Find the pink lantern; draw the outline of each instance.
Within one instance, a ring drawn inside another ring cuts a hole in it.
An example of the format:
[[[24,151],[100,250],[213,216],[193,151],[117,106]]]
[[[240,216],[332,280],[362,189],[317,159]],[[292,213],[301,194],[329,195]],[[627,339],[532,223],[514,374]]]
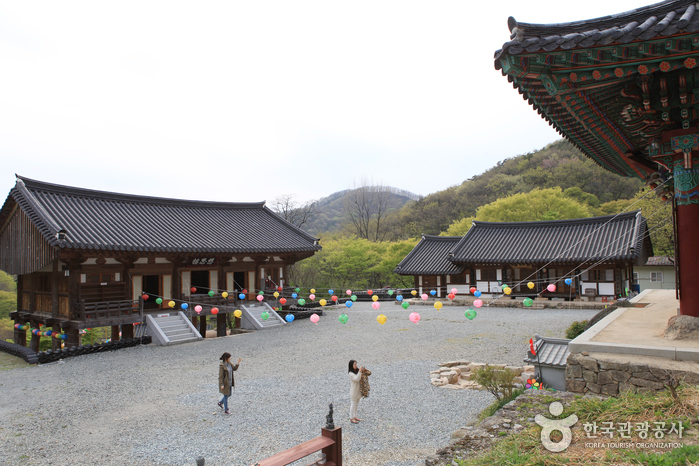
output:
[[[197,313],[198,315],[202,310],[202,306],[198,305],[196,307],[195,305],[195,310]]]
[[[346,289],[346,294],[349,296],[351,296],[352,292],[349,288],[347,291]]]
[[[421,295],[421,299],[425,301],[428,299],[428,295],[424,293]]]
[[[410,321],[416,324],[418,323],[420,319],[420,315],[416,312],[412,312],[409,317]]]
[[[473,302],[474,306],[478,308],[482,307],[483,303],[484,302],[480,299],[478,299]]]
[[[452,288],[451,291],[452,294],[457,294],[458,291],[457,288]]]
[[[373,309],[378,310],[380,307],[380,303],[378,302],[373,302],[372,305]]]
[[[319,317],[318,315],[314,313],[310,318],[311,322],[312,322],[317,325],[318,321],[319,321]]]
[[[547,286],[547,290],[550,292],[555,292],[556,290],[556,285],[554,284],[550,284]]]
[[[259,295],[255,298],[260,302],[265,298],[261,295]]]
[[[316,298],[315,294],[310,294],[309,297],[309,299],[314,300],[315,300],[315,296]]]

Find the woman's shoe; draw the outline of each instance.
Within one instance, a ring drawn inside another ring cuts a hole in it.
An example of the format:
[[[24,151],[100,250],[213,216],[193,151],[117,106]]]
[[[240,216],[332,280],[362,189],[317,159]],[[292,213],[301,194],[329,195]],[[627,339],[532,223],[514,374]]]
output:
[[[229,412],[229,410],[225,410],[224,413],[225,414],[230,414],[228,415],[233,414]]]
[[[218,402],[218,406],[223,410],[224,408],[223,404],[220,402]]]

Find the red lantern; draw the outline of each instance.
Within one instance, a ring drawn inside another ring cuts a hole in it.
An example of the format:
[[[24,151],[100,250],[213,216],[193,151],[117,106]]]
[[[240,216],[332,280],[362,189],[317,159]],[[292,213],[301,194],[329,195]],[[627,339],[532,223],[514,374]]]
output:
[[[450,293],[448,296],[450,300],[454,300],[455,299],[455,295],[454,293]]]
[[[373,289],[372,291],[371,289],[367,291],[368,296],[369,295],[372,295],[373,293]]]
[[[244,294],[248,294],[248,290],[247,289],[243,289],[242,292]]]
[[[278,292],[282,292],[283,290],[283,289],[280,285],[277,289]]]
[[[477,289],[476,287],[472,287],[470,288],[470,292],[471,294],[476,293],[474,292],[478,290]]]
[[[331,298],[333,302],[336,302],[338,298],[336,295],[333,295]]]
[[[149,296],[150,295],[144,294],[143,293],[142,297],[144,301],[147,300],[148,300]]]
[[[197,289],[196,287],[191,287],[191,293],[196,293]]]
[[[286,298],[283,297],[279,299],[279,303],[282,305],[286,304],[287,301]]]
[[[218,314],[219,310],[219,309],[215,307],[211,309],[211,314],[215,315]]]

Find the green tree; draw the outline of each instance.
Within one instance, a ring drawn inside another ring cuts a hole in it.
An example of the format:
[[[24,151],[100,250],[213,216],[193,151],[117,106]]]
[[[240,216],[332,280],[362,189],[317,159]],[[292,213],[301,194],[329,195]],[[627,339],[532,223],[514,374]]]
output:
[[[528,193],[516,194],[493,202],[478,209],[476,220],[494,222],[512,222],[568,219],[590,217],[589,208],[572,199],[563,196],[561,188],[551,188],[549,189],[536,189]]]
[[[667,255],[673,257],[675,252],[674,245],[674,235],[672,215],[672,205],[671,201],[663,201],[656,193],[652,192],[650,188],[645,188],[638,192],[634,199],[634,203],[632,209],[640,209],[644,218],[646,219],[655,256],[656,255]]]
[[[440,234],[442,236],[462,236],[466,234],[471,227],[474,219],[473,217],[467,217],[460,220],[456,220],[450,225],[446,231]]]
[[[15,292],[0,291],[0,319],[7,318],[9,317],[9,313],[17,310],[17,297]]]
[[[13,276],[10,275],[1,270],[0,271],[0,291],[16,292],[17,286],[16,282]]]

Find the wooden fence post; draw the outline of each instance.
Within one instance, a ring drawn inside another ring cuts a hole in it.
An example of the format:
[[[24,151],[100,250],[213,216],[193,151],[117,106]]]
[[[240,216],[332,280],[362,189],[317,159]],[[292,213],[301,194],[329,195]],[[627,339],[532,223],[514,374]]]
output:
[[[335,429],[329,430],[325,428],[321,428],[321,435],[332,439],[336,443],[321,450],[326,456],[326,461],[333,462],[337,466],[342,466],[342,431],[341,427],[336,427]]]

